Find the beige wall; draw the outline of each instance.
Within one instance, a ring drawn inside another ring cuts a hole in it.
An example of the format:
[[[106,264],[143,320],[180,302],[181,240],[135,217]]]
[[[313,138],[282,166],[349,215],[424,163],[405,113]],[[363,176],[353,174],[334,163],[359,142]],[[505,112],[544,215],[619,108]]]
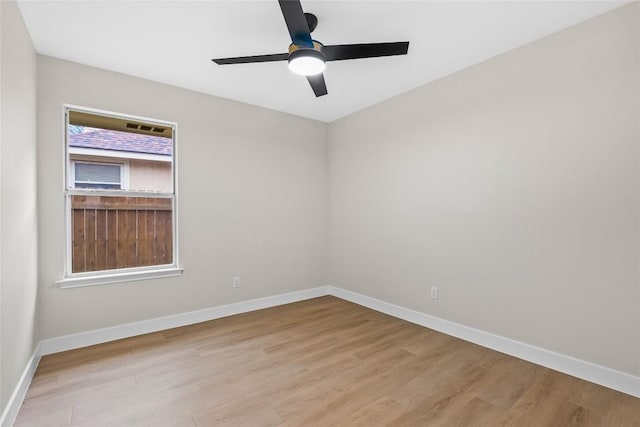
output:
[[[42,338],[49,338],[90,330],[324,285],[327,281],[327,159],[326,124],[52,58],[39,56],[38,60],[39,206],[41,261],[40,277]],[[62,290],[52,284],[62,276],[64,238],[62,109],[64,103],[177,122],[178,126],[179,262],[186,268],[182,277]],[[233,276],[241,277],[241,288],[232,289]]]
[[[330,281],[337,286],[436,316],[635,375],[640,375],[639,193],[638,2],[490,60],[330,124]],[[430,299],[430,286],[439,286],[440,298],[436,301]]]
[[[1,241],[0,252],[0,414],[4,410],[35,348],[38,338],[36,307],[37,281],[36,155],[36,55],[16,3],[12,1],[0,1],[0,149],[1,167],[0,228]]]

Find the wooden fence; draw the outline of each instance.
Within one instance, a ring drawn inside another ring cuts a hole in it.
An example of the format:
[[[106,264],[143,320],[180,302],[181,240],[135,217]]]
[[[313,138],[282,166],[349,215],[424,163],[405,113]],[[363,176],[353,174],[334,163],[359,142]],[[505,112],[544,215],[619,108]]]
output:
[[[95,196],[72,196],[72,273],[167,264],[173,263],[172,199],[161,198]]]

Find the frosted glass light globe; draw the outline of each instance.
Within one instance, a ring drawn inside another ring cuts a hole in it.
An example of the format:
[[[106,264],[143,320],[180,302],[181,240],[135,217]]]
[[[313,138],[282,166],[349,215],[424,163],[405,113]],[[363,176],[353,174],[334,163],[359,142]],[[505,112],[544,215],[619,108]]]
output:
[[[290,54],[288,62],[288,67],[293,73],[306,76],[313,76],[322,73],[326,68],[324,56],[321,52],[311,49],[299,49]]]

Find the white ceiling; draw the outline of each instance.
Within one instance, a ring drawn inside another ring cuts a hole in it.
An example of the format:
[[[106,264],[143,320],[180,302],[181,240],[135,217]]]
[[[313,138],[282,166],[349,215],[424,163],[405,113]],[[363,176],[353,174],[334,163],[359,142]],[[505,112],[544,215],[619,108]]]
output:
[[[405,56],[330,62],[325,73],[329,95],[315,98],[305,78],[289,72],[285,62],[217,66],[210,58],[286,52],[291,41],[276,0],[254,1],[39,1],[22,0],[19,5],[37,52],[43,54],[315,119],[329,122],[567,27],[627,3],[621,1],[302,1],[303,9],[316,15],[320,23],[312,37],[326,44],[401,41],[410,40],[409,53]]]

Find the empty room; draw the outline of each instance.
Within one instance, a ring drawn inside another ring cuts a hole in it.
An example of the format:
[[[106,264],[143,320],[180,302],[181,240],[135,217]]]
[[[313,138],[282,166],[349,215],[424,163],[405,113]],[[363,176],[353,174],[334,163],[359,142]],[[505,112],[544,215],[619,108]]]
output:
[[[640,427],[640,1],[275,1],[67,1],[1,0],[0,5],[0,427],[66,426],[583,426]]]

